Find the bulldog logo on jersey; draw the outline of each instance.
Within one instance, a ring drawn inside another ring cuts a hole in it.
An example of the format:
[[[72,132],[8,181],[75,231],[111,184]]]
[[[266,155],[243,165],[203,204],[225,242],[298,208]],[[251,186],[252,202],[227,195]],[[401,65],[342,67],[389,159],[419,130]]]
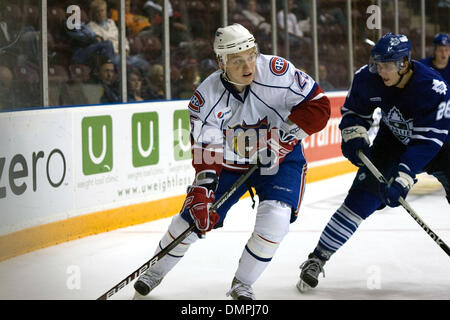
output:
[[[258,121],[254,124],[247,124],[244,120],[242,124],[237,124],[231,127],[224,132],[228,146],[234,153],[240,157],[248,159],[252,159],[258,150],[259,145],[266,145],[267,138],[269,127],[267,116],[263,119]]]
[[[200,92],[196,90],[193,95],[190,101],[188,106],[189,108],[190,109],[195,112],[200,112],[200,108],[204,105],[205,101]]]
[[[289,67],[289,63],[284,59],[279,57],[272,57],[270,61],[270,69],[273,74],[277,76],[280,76],[285,74]]]
[[[387,116],[383,115],[383,120],[388,127],[395,136],[404,144],[408,144],[412,135],[413,123],[413,119],[405,120],[403,116],[399,110],[395,106],[388,112]]]

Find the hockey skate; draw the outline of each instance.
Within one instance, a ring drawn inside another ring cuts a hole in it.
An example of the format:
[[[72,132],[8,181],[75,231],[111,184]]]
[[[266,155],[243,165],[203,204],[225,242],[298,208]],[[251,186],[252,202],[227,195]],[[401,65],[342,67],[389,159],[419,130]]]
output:
[[[245,284],[240,281],[235,277],[234,276],[232,283],[231,288],[226,294],[226,296],[231,296],[233,300],[254,300],[255,298],[252,287],[249,285]]]
[[[161,283],[163,277],[157,273],[152,271],[153,270],[147,270],[145,273],[140,276],[136,282],[135,281],[134,287],[136,291],[134,298],[134,299],[138,299],[143,296],[145,296]]]
[[[325,277],[325,273],[323,267],[326,261],[321,259],[317,257],[312,253],[308,255],[308,259],[300,265],[301,272],[300,275],[300,279],[296,285],[298,290],[303,293],[311,289],[316,287],[318,283],[318,277],[320,273],[323,273],[323,277]]]

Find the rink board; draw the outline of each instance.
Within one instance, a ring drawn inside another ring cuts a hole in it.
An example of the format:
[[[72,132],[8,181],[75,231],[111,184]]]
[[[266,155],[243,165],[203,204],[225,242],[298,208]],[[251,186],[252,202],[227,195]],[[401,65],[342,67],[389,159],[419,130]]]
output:
[[[27,252],[58,243],[131,225],[171,216],[181,208],[186,188],[194,177],[189,146],[189,119],[187,109],[188,100],[76,107],[0,113],[0,261]],[[319,180],[356,170],[340,154],[339,110],[345,98],[345,91],[329,95],[332,102],[332,117],[324,130],[304,140],[303,145],[309,165],[307,182]]]

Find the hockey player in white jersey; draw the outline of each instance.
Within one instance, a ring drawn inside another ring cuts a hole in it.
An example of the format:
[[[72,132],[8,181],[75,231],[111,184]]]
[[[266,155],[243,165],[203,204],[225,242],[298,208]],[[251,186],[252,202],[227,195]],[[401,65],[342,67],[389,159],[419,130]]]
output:
[[[138,295],[146,295],[158,285],[166,274],[179,262],[191,244],[213,228],[221,227],[228,211],[250,187],[254,187],[259,199],[254,229],[244,249],[230,289],[227,295],[239,300],[250,300],[255,298],[252,286],[266,268],[289,229],[289,224],[296,220],[305,188],[306,162],[302,149],[301,140],[325,127],[330,115],[330,103],[317,83],[308,75],[283,58],[260,54],[253,35],[241,25],[235,24],[216,30],[214,48],[220,70],[212,74],[200,84],[189,103],[193,164],[196,174],[180,213],[174,216],[166,234],[162,237],[156,252],[163,249],[191,225],[195,224],[197,231],[192,233],[137,280],[134,286]],[[215,212],[210,212],[209,208],[214,201],[220,198],[257,158],[264,165],[249,178],[247,186],[243,185]]]

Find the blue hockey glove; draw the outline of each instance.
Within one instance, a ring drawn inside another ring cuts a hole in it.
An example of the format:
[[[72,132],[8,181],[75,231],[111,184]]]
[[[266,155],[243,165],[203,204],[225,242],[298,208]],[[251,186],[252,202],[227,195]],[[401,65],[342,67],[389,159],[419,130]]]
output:
[[[396,207],[400,205],[399,200],[400,196],[405,199],[409,191],[417,180],[411,172],[403,166],[400,166],[398,174],[392,182],[388,184],[384,183],[380,184],[380,195],[383,202],[387,205],[391,207]]]
[[[341,149],[343,154],[349,161],[356,166],[360,167],[364,165],[360,159],[358,155],[358,151],[361,150],[367,155],[369,150],[370,142],[366,129],[362,126],[353,126],[342,129],[341,133],[342,137]]]

